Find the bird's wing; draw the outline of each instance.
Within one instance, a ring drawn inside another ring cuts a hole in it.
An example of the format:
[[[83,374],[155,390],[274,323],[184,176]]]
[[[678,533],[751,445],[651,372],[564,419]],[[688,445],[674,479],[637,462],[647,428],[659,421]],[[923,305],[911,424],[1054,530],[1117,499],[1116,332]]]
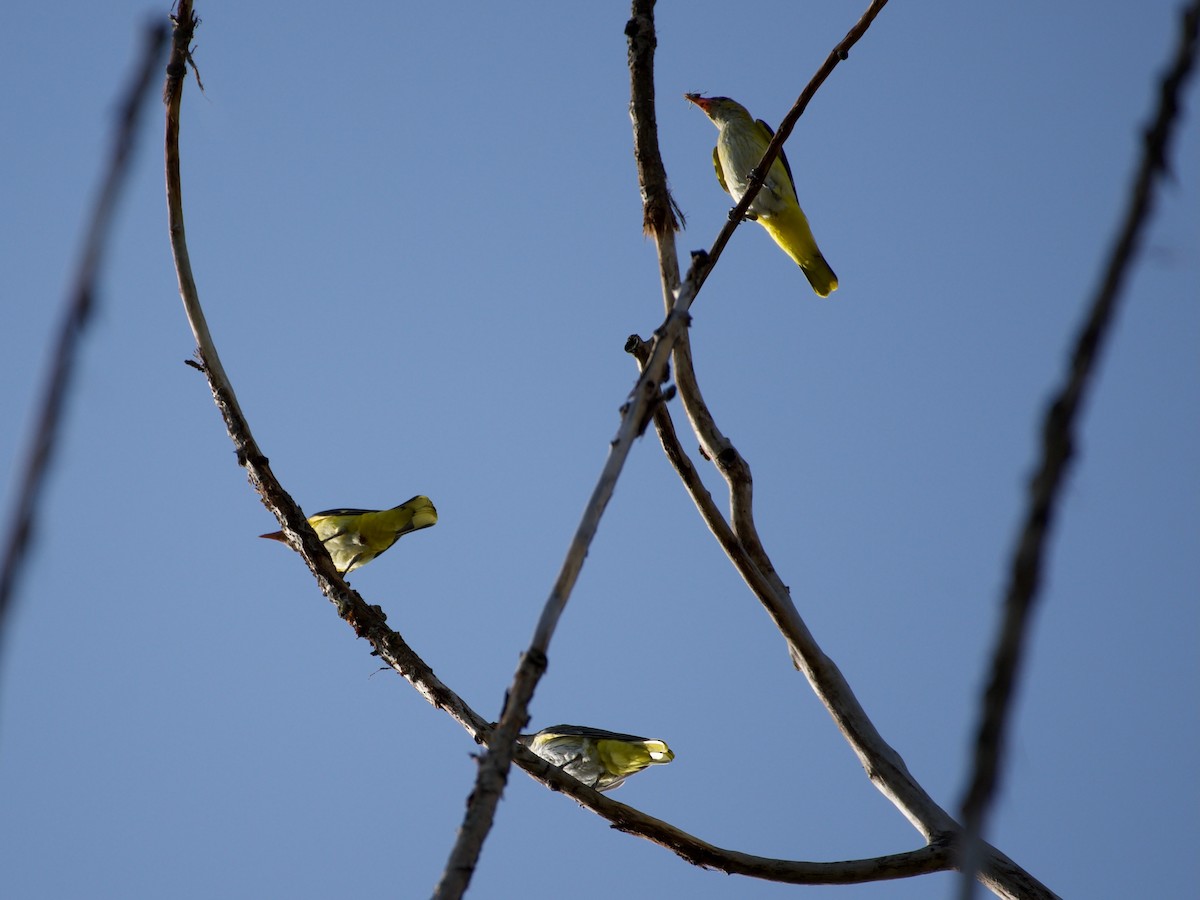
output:
[[[323,544],[359,529],[361,520],[359,517],[377,511],[355,508],[338,508],[319,512],[308,518]]]
[[[786,154],[781,146],[778,158],[781,161],[788,178],[788,185],[794,199],[798,202],[798,197],[795,186],[795,180]],[[768,143],[774,138],[774,131],[765,121],[758,119],[756,123],[765,135]]]
[[[718,147],[714,146],[712,153],[713,163],[717,178],[722,189],[727,193],[731,193],[727,184],[722,166],[720,161]]]
[[[648,740],[647,738],[630,734],[620,733],[592,727],[562,724],[545,728],[537,733],[558,736],[573,736],[634,742],[642,742]]]

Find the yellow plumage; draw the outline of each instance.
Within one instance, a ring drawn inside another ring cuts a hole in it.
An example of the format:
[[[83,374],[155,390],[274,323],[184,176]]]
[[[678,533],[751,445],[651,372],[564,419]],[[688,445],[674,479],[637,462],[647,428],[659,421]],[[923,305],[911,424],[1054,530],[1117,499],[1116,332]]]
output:
[[[391,547],[402,535],[434,525],[438,520],[437,511],[428,497],[420,495],[390,509],[382,510],[350,509],[333,509],[320,512],[307,519],[330,554],[335,566],[341,574],[347,574],[371,561]],[[285,540],[283,532],[273,532],[260,537],[281,541]]]
[[[666,764],[674,760],[674,754],[664,741],[581,726],[559,725],[541,730],[535,734],[518,736],[518,741],[537,755],[598,791],[612,790],[621,785],[626,778],[652,765]]]
[[[748,217],[762,225],[774,240],[801,268],[818,296],[825,297],[838,288],[837,277],[821,254],[804,213],[799,204],[792,173],[785,154],[781,151],[770,167],[762,187],[749,208]],[[738,203],[748,188],[751,173],[760,160],[773,136],[773,130],[762,120],[754,120],[746,109],[734,100],[724,97],[705,98],[695,94],[685,94],[688,100],[702,109],[720,131],[713,153],[714,168],[720,185]]]

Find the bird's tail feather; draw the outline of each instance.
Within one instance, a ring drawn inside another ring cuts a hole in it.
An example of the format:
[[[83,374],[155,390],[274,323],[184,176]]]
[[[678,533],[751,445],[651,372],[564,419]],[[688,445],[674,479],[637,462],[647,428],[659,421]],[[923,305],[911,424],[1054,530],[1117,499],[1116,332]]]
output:
[[[801,268],[813,289],[820,297],[828,297],[838,286],[837,277],[820,252],[803,212],[797,208],[775,216],[760,216],[759,221],[775,241]]]

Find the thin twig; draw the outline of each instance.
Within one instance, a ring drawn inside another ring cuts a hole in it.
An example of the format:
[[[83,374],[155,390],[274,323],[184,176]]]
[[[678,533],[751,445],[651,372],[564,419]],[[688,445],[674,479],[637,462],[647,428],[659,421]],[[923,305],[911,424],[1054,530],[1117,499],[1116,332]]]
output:
[[[123,94],[108,163],[85,235],[83,246],[67,298],[52,361],[42,395],[37,423],[27,456],[19,491],[10,519],[0,573],[0,646],[1,650],[17,586],[35,533],[37,508],[57,446],[65,405],[84,332],[95,303],[97,284],[120,194],[132,161],[138,125],[166,43],[167,30],[160,22],[146,27],[140,61]]]
[[[771,165],[780,152],[796,123],[817,91],[840,62],[848,59],[850,50],[866,32],[876,17],[886,4],[888,0],[872,0],[867,10],[834,48],[806,86],[782,121],[757,166],[752,172],[746,190],[741,199],[730,212],[728,220],[709,249],[706,262],[699,270],[698,276],[701,286],[737,227],[742,222],[763,184]]]
[[[654,420],[665,454],[672,463],[706,524],[749,587],[769,611],[777,605],[772,587],[756,568],[732,529],[721,514],[691,461],[679,443],[669,410],[665,405],[655,409]],[[1010,859],[990,845],[985,845],[987,853],[986,866],[981,879],[1001,896],[1015,898],[1052,898],[1056,896]],[[737,855],[730,851],[716,850],[710,858],[679,854],[689,861],[728,872],[766,879],[772,878],[773,868],[740,869],[731,864]],[[647,357],[647,345],[634,334],[627,343],[625,348],[642,363]],[[931,841],[927,847],[953,847],[957,839],[954,834],[948,834]],[[653,831],[642,836],[669,847]],[[787,626],[772,616],[780,630],[787,634]],[[950,853],[951,869],[958,853]],[[867,862],[857,861],[856,866]]]
[[[795,663],[803,670],[852,746],[874,782],[928,839],[957,830],[952,820],[911,777],[898,754],[877,733],[835,664],[820,650],[797,611],[785,584],[779,578],[757,535],[752,512],[752,480],[749,465],[717,425],[701,395],[692,364],[690,349],[681,342],[675,350],[676,376],[684,406],[704,452],[729,484],[733,528],[711,510],[711,503],[693,489],[699,482],[682,470],[680,474],[710,527],[742,576],[753,589],[788,642]],[[866,31],[886,0],[875,0],[802,91],[755,172],[767,169],[772,155],[829,73]],[[742,216],[737,209],[714,243],[714,248],[721,247]],[[644,30],[653,28],[652,10],[635,6]],[[711,255],[696,264],[702,278],[713,267]],[[664,175],[641,185],[648,192],[667,181]],[[653,42],[643,38],[652,49]]]
[[[608,821],[616,830],[647,839],[669,850],[692,865],[758,879],[793,884],[853,884],[879,880],[906,878],[952,869],[954,856],[953,849],[944,845],[929,845],[917,850],[871,858],[829,862],[816,862],[776,859],[720,848],[598,792],[517,745],[513,760],[532,776],[553,790],[561,792]]]
[[[1157,109],[1144,137],[1142,154],[1117,237],[1111,249],[1086,320],[1078,334],[1064,382],[1046,411],[1042,426],[1042,458],[1030,483],[1026,518],[1011,561],[1002,622],[995,645],[976,738],[971,776],[961,805],[965,839],[960,897],[969,898],[973,890],[972,876],[978,865],[977,848],[998,783],[1012,701],[1041,579],[1046,547],[1074,450],[1081,409],[1094,380],[1103,348],[1110,334],[1117,307],[1153,209],[1156,183],[1169,175],[1167,162],[1171,142],[1179,117],[1180,99],[1195,62],[1200,24],[1200,0],[1195,0],[1182,11],[1178,39],[1169,68],[1161,79]]]
[[[191,0],[180,0],[176,17],[172,52],[168,65],[164,98],[166,105],[166,187],[170,236],[182,302],[197,343],[197,354],[211,391],[235,447],[238,461],[246,470],[248,479],[279,523],[292,546],[315,576],[319,587],[358,636],[367,640],[383,661],[408,680],[434,706],[445,710],[478,741],[486,740],[489,724],[443,683],[399,635],[386,626],[386,618],[379,607],[369,605],[342,578],[300,509],[274,477],[267,459],[255,441],[221,363],[201,307],[188,256],[183,216],[179,146],[179,126],[183,83],[191,60],[190,43],[198,21],[193,12]]]

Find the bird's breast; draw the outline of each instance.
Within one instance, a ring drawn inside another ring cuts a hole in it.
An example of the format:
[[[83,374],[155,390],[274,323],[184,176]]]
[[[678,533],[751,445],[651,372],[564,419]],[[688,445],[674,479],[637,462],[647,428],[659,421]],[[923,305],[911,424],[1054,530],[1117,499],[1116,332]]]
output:
[[[722,139],[718,144],[718,155],[730,193],[735,202],[740,202],[749,186],[750,174],[761,159],[767,145],[758,146],[755,142],[722,135]],[[773,163],[762,188],[749,208],[754,214],[770,216],[785,211],[787,194],[781,179],[786,180],[786,173],[778,159]]]

